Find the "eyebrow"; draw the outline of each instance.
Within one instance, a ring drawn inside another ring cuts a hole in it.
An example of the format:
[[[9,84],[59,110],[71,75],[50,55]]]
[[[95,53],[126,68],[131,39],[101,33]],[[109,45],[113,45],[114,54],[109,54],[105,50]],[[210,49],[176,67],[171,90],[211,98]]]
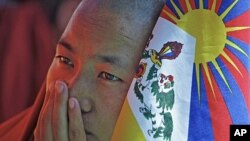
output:
[[[59,40],[58,44],[62,45],[62,47],[63,47],[70,51],[70,52],[74,52],[74,48],[67,42],[63,40]]]
[[[102,62],[111,64],[117,66],[117,67],[126,68],[126,66],[122,65],[124,63],[121,62],[121,58],[120,58],[116,56],[101,55],[97,55],[96,58]]]

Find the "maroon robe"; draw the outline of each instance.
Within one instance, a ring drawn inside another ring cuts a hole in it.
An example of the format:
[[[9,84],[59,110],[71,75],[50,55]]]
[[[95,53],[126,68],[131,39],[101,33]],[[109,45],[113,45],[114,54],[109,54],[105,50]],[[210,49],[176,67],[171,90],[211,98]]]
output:
[[[38,3],[23,3],[25,4],[13,5],[8,5],[5,7],[0,7],[0,77],[0,123],[20,112],[32,105],[36,97],[40,87],[45,77],[50,64],[53,58],[55,51],[56,41],[54,33],[50,24],[41,7]]]
[[[0,141],[32,141],[33,139],[33,134],[39,115],[45,96],[46,91],[45,84],[46,83],[44,83],[41,88],[35,101],[33,105],[24,111],[0,125]]]

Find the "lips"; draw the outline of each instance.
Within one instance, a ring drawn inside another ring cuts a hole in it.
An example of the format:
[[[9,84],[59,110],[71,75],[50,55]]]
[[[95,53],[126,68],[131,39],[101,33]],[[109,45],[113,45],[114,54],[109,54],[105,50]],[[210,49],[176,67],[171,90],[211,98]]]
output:
[[[86,129],[85,128],[85,132],[87,141],[99,141],[99,140],[96,135],[95,135],[90,131]]]
[[[87,141],[95,141],[96,140],[92,132],[88,131],[90,130],[85,129],[85,132]]]
[[[91,132],[86,129],[85,130],[86,135],[93,135]]]

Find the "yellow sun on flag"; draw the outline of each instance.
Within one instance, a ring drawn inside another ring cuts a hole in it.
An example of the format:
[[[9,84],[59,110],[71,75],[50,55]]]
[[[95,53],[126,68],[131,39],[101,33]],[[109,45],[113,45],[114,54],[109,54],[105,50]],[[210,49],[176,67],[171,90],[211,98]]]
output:
[[[216,8],[217,0],[213,0],[211,9],[205,9],[204,7],[203,0],[199,0],[199,8],[193,9],[192,8],[189,0],[184,0],[187,8],[187,12],[183,14],[180,9],[173,0],[170,1],[174,8],[179,18],[176,17],[166,10],[162,11],[182,29],[196,38],[196,53],[195,60],[196,78],[198,90],[199,98],[200,100],[200,70],[202,66],[204,69],[205,75],[207,78],[215,99],[216,99],[216,93],[214,89],[208,67],[209,62],[213,64],[226,85],[231,92],[231,89],[226,79],[226,78],[221,69],[221,66],[217,63],[216,58],[221,55],[236,69],[239,74],[243,77],[241,72],[235,63],[228,55],[224,50],[225,44],[229,45],[243,54],[249,58],[246,52],[237,45],[231,41],[227,39],[227,33],[239,30],[243,30],[249,28],[249,26],[228,27],[224,24],[223,20],[236,4],[237,4],[238,0],[235,0],[231,5],[227,7],[225,11],[220,15],[216,12]]]

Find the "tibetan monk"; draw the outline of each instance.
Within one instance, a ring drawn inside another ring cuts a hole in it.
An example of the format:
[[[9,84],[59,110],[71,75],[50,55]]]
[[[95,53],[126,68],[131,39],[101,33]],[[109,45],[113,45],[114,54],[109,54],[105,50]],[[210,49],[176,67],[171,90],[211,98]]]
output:
[[[57,45],[54,59],[48,71],[46,79],[33,106],[0,126],[0,140],[3,141],[99,141],[109,141],[112,135],[113,130],[120,111],[143,51],[162,8],[164,2],[160,0],[83,0],[78,6]]]

